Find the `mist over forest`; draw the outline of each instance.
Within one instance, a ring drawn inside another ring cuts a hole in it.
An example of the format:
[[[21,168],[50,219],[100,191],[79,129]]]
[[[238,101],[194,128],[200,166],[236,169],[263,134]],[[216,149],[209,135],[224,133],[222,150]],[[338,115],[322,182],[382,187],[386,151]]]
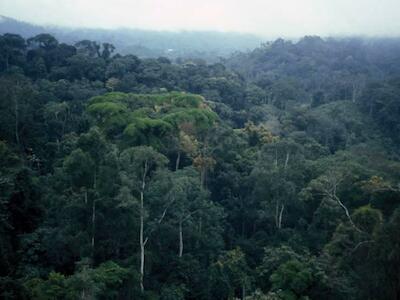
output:
[[[129,28],[119,29],[38,25],[3,16],[0,20],[0,299],[43,299],[244,300],[357,300],[400,299],[400,40],[396,35],[313,35],[268,39],[256,33],[201,30],[173,31]]]
[[[116,51],[121,54],[133,54],[141,58],[158,57],[163,56],[174,60],[180,58],[202,59],[212,62],[217,62],[220,57],[226,57],[237,51],[248,51],[260,45],[264,41],[259,35],[230,32],[206,31],[190,31],[186,30],[178,31],[162,31],[138,29],[126,28],[106,29],[92,28],[80,28],[56,26],[45,26],[28,23],[4,16],[0,16],[0,33],[17,33],[27,39],[44,32],[52,35],[60,41],[69,44],[74,44],[82,40],[91,40],[100,43],[106,42],[111,43],[116,47]]]

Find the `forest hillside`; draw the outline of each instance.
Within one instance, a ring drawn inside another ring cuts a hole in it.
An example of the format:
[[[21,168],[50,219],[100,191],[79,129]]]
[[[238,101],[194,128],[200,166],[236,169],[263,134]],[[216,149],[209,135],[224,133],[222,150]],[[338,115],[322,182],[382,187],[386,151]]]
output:
[[[198,59],[140,58],[131,54],[119,54],[112,43],[100,43],[87,39],[71,44],[61,42],[51,35],[42,33],[26,39],[16,34],[0,34],[0,299],[158,299],[162,300],[277,299],[400,299],[400,39],[322,38],[308,35],[297,42],[278,39],[247,52],[238,52],[216,63]]]

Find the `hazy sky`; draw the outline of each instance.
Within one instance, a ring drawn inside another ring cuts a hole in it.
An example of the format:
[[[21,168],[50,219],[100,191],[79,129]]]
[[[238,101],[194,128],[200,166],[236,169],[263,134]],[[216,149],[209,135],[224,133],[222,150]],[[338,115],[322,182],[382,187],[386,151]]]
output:
[[[307,34],[330,35],[400,35],[400,0],[199,0],[195,1],[191,0],[0,0],[0,14],[40,24],[111,28],[120,27],[127,27],[162,30],[211,30],[249,32],[265,36],[299,36]]]

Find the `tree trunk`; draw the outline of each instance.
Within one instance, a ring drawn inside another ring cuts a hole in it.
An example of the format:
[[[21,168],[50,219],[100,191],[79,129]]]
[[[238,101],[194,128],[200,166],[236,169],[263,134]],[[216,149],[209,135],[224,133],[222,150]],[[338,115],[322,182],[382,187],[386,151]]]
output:
[[[284,166],[284,170],[286,170],[289,162],[290,154],[288,150],[286,153],[286,157]]]
[[[144,277],[144,273],[145,255],[145,249],[144,244],[142,238],[141,238],[141,242],[140,249],[141,253],[140,254],[140,287],[142,292],[144,292],[144,283],[143,285]],[[141,233],[141,237],[143,235],[143,233]],[[141,232],[142,232],[142,228],[141,227]]]
[[[364,232],[358,228],[353,221],[350,214],[348,209],[347,208],[337,195],[336,193],[338,184],[340,180],[339,180],[333,176],[330,179],[331,183],[330,182],[331,186],[332,187],[325,191],[325,195],[329,197],[331,200],[336,201],[345,212],[346,216],[348,219],[351,225],[359,232]]]
[[[282,205],[279,216],[278,224],[278,228],[281,229],[282,227],[282,220],[284,208],[284,204],[282,204]]]
[[[344,210],[347,217],[351,225],[359,232],[364,232],[358,228],[353,221],[349,212],[347,208],[335,194],[334,197],[334,198],[343,209]]]
[[[145,180],[147,173],[147,161],[145,161],[144,170],[142,179],[142,183],[140,195],[140,287],[142,292],[144,292],[144,283],[143,285],[144,277],[145,255],[145,246],[146,242],[144,239],[144,200]]]
[[[92,255],[94,255],[95,237],[95,228],[96,210],[96,199],[93,199],[92,206],[92,236],[91,243],[92,251]]]
[[[91,217],[92,225],[92,236],[91,240],[92,256],[92,260],[94,257],[95,237],[95,230],[96,212],[96,199],[97,195],[96,191],[97,187],[97,173],[95,169],[94,174],[93,188],[94,190],[94,196],[92,204],[92,219]],[[87,194],[87,189],[86,192]]]
[[[179,257],[182,257],[183,253],[183,246],[184,248],[183,239],[183,232],[182,223],[184,222],[180,221],[179,224]]]
[[[181,153],[179,150],[178,153],[176,161],[175,170],[177,171],[179,168],[180,163]]]
[[[141,191],[140,200],[140,287],[142,292],[144,291],[144,287],[143,283],[144,273],[145,253],[144,254],[145,249],[144,244],[144,213],[143,194],[143,190]]]
[[[275,220],[277,230],[282,228],[282,221],[284,208],[284,204],[281,205],[279,201],[277,199],[275,210]]]

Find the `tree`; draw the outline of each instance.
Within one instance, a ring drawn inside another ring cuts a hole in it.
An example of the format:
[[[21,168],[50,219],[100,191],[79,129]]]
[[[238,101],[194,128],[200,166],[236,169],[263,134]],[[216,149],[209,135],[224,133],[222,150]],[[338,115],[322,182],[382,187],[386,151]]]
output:
[[[111,261],[102,264],[94,269],[92,268],[84,261],[77,263],[78,271],[71,276],[65,276],[59,273],[51,272],[45,280],[36,278],[28,280],[23,284],[28,291],[28,294],[31,299],[96,299],[114,299],[119,296],[119,289],[122,284],[127,278],[128,274],[128,270]]]
[[[140,286],[143,293],[144,289],[144,283],[143,283],[145,271],[145,248],[151,235],[145,233],[145,225],[148,224],[148,217],[149,213],[146,209],[145,196],[148,186],[152,184],[152,180],[157,170],[165,166],[167,162],[167,158],[150,147],[146,146],[140,146],[138,147],[128,148],[121,153],[120,157],[120,161],[123,172],[122,176],[126,177],[130,182],[131,196],[139,198],[139,207],[140,229],[139,233],[140,251]],[[167,206],[159,218],[158,223],[161,223],[166,213]]]
[[[33,108],[35,93],[29,79],[22,75],[16,74],[11,76],[1,78],[0,82],[1,96],[3,98],[0,105],[0,110],[2,114],[2,119],[4,123],[0,132],[2,137],[8,140],[13,140],[21,149],[29,143],[29,140],[24,140],[30,136],[27,134],[32,128],[34,126],[33,121],[33,115],[31,111]]]
[[[239,288],[242,300],[246,298],[246,288],[248,288],[250,284],[249,272],[244,253],[238,248],[234,249],[226,252],[220,256],[213,266],[214,276],[214,284],[221,285],[217,289],[219,296],[225,298],[229,299],[233,299],[237,293]]]
[[[329,199],[336,202],[344,211],[347,218],[350,223],[357,231],[361,232],[361,228],[360,230],[353,221],[349,210],[345,204],[341,200],[338,196],[337,193],[339,186],[344,179],[343,174],[333,171],[328,171],[327,174],[320,177],[316,180],[311,183],[318,192]]]
[[[48,125],[48,131],[54,130],[56,134],[57,145],[59,148],[59,142],[66,132],[67,125],[67,121],[70,113],[70,108],[68,103],[64,101],[60,103],[54,102],[48,102],[44,108],[44,116]]]
[[[33,48],[37,47],[41,48],[45,50],[50,50],[55,48],[58,46],[58,42],[54,37],[49,34],[40,34],[27,40],[28,46],[32,47]]]
[[[93,260],[95,253],[96,221],[97,210],[96,212],[96,204],[101,198],[99,191],[100,190],[99,183],[100,170],[106,163],[106,154],[110,149],[99,130],[96,128],[91,128],[89,132],[81,135],[78,140],[78,148],[72,151],[70,155],[65,158],[63,165],[64,170],[70,181],[71,187],[77,192],[83,194],[84,200],[84,205],[90,207],[90,222],[91,226],[87,230],[90,234],[91,255]]]
[[[75,44],[78,54],[82,54],[86,56],[92,57],[101,57],[100,48],[101,46],[96,43],[98,42],[87,40],[81,40]],[[107,51],[109,51],[110,46],[107,46]],[[112,44],[108,44],[106,45],[110,45]]]
[[[6,274],[11,272],[13,257],[13,241],[14,239],[13,234],[14,226],[13,222],[19,222],[19,220],[13,216],[12,206],[13,194],[17,192],[17,178],[21,163],[17,155],[14,154],[5,142],[0,141],[0,189],[1,193],[0,200],[0,232],[1,236],[0,245],[0,249],[1,258],[0,262],[1,276],[5,276]]]
[[[296,260],[289,260],[283,264],[272,274],[270,279],[272,284],[272,289],[278,292],[279,297],[286,300],[295,299],[308,299],[306,292],[311,286],[316,279],[313,278],[313,272],[309,265]]]
[[[302,175],[299,171],[304,163],[304,159],[300,145],[290,140],[282,140],[274,143],[266,144],[261,150],[259,154],[259,162],[252,171],[251,177],[254,178],[253,196],[262,204],[263,208],[262,217],[274,222],[275,228],[279,230],[283,228],[283,220],[285,209],[287,210],[290,205],[293,205],[298,187],[303,181]]]
[[[202,189],[201,188],[197,172],[189,167],[181,170],[177,171],[172,174],[172,186],[170,193],[174,200],[173,206],[171,209],[171,213],[176,220],[174,221],[178,223],[179,239],[179,246],[178,257],[182,257],[184,248],[184,227],[188,224],[192,224],[196,218],[198,216],[206,212],[208,207],[213,205],[209,201],[207,192]]]
[[[103,48],[101,55],[102,58],[107,60],[108,59],[110,58],[112,53],[114,52],[115,48],[116,47],[112,44],[108,43],[104,43],[102,44]]]
[[[376,255],[376,265],[380,271],[378,277],[383,278],[384,286],[377,287],[382,295],[386,295],[385,297],[396,299],[400,294],[400,286],[397,275],[399,271],[399,257],[400,251],[399,246],[400,210],[398,207],[393,213],[390,219],[381,229],[381,230],[377,236],[377,240],[374,246]]]
[[[258,285],[262,290],[266,292],[271,289],[271,284],[270,279],[272,275],[280,266],[286,262],[293,260],[301,261],[305,255],[309,253],[298,253],[289,246],[285,245],[282,245],[278,247],[266,247],[264,250],[264,255],[260,264],[257,269],[258,274],[257,278],[259,282]]]
[[[0,36],[0,62],[1,66],[0,71],[9,71],[11,66],[18,66],[22,67],[26,59],[25,55],[26,45],[25,40],[21,36],[14,34],[7,33]]]

